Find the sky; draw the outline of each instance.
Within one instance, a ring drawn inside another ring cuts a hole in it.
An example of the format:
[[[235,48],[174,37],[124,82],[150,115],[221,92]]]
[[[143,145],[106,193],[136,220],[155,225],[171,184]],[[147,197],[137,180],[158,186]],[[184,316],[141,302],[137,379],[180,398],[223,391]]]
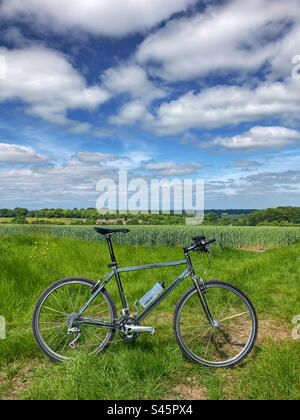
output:
[[[300,44],[300,5],[298,0],[252,0],[248,2],[237,0],[64,0],[64,4],[58,0],[0,0],[0,208],[26,207],[30,209],[51,208],[94,208],[99,194],[96,190],[98,181],[107,177],[117,181],[119,170],[128,171],[129,178],[158,179],[205,179],[205,209],[245,208],[258,209],[283,205],[300,206]]]

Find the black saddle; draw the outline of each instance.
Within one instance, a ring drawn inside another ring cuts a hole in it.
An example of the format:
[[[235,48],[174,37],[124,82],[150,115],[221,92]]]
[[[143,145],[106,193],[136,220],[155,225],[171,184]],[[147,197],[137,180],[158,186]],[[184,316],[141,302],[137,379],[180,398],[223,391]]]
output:
[[[98,233],[104,235],[108,235],[120,232],[123,233],[128,233],[129,231],[129,229],[122,228],[120,229],[113,229],[103,228],[95,227],[94,230]]]

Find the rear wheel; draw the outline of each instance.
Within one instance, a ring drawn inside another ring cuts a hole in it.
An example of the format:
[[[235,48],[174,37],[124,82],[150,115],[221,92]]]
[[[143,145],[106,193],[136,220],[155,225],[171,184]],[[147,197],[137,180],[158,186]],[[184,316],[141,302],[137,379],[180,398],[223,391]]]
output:
[[[174,331],[177,342],[182,351],[190,360],[207,366],[220,367],[232,366],[240,362],[248,355],[253,347],[257,336],[258,326],[256,314],[252,304],[246,295],[236,287],[228,283],[217,281],[210,281],[205,284],[207,291],[204,296],[213,318],[214,322],[213,328],[208,321],[201,304],[196,287],[193,287],[186,292],[181,298],[177,305],[174,315]]]
[[[39,347],[51,360],[58,361],[62,361],[70,358],[76,353],[97,354],[104,351],[110,345],[116,330],[93,326],[81,325],[71,329],[72,321],[81,308],[86,304],[91,297],[91,289],[96,283],[92,280],[85,278],[69,278],[60,280],[50,286],[40,297],[36,305],[33,316],[33,331],[35,339]],[[98,321],[104,321],[113,324],[117,317],[117,313],[115,305],[110,295],[106,290],[102,290],[88,307],[80,319],[89,318]]]

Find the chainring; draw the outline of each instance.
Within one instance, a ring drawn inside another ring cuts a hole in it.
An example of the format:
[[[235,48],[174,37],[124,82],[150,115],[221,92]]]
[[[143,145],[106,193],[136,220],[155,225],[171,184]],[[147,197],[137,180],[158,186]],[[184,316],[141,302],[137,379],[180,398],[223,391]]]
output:
[[[138,326],[140,325],[138,321],[134,318],[125,316],[127,317],[120,318],[118,325],[118,332],[122,340],[128,342],[134,342],[136,341],[140,334],[141,333],[127,333],[126,331],[126,327],[124,326],[129,325]]]

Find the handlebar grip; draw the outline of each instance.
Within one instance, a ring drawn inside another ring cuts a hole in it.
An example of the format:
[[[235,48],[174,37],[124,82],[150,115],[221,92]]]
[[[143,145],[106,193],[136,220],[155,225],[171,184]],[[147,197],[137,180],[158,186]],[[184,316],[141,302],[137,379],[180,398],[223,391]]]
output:
[[[216,242],[216,239],[213,239],[206,241],[205,244],[206,245]]]

